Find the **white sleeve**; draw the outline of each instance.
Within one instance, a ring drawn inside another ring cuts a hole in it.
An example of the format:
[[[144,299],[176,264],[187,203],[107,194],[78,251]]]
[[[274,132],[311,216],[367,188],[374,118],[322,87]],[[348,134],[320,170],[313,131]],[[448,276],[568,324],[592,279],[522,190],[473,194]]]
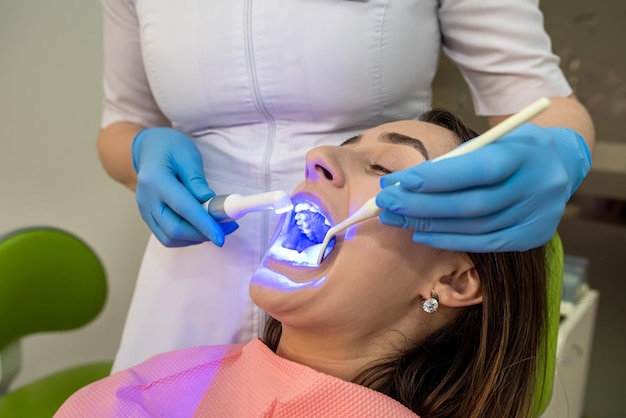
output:
[[[133,5],[127,0],[102,0],[103,12],[103,36],[104,66],[103,70],[104,84],[104,107],[101,122],[102,128],[116,122],[124,121],[137,123],[147,127],[169,125],[167,120],[159,109],[150,90],[142,59],[138,20]]]
[[[543,16],[538,6],[538,0],[441,0],[439,14],[444,52],[459,68],[470,89],[476,113],[480,115],[504,115],[516,112],[529,103],[541,97],[565,97],[573,92],[559,66],[559,59],[551,50],[551,42],[543,26]]]

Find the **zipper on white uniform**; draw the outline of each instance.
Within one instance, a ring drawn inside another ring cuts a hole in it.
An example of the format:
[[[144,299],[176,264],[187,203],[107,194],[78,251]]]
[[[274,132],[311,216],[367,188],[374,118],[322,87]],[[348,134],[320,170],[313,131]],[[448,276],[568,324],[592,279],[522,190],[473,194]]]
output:
[[[262,100],[256,71],[252,30],[252,7],[253,0],[245,0],[245,7],[244,38],[247,60],[247,70],[249,78],[252,84],[252,89],[254,104],[259,113],[266,119],[268,126],[268,132],[266,145],[262,161],[263,183],[264,191],[269,192],[271,187],[270,170],[270,160],[273,150],[274,142],[276,131],[276,122],[274,117],[266,108]],[[268,229],[269,225],[269,215],[266,211],[261,213],[261,239],[259,253],[262,257],[265,251],[269,238]],[[255,309],[253,317],[254,326],[256,326],[258,335],[262,335],[264,327],[264,313],[259,309]]]

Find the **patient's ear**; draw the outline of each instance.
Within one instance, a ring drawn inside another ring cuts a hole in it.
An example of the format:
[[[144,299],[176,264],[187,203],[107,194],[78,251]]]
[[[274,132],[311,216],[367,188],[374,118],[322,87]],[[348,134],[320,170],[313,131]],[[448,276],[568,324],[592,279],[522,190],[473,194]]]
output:
[[[474,305],[482,303],[482,291],[480,278],[476,270],[470,260],[464,255],[459,262],[458,269],[448,275],[441,277],[436,285],[435,289],[439,297],[439,303],[444,306],[453,307],[461,307]]]

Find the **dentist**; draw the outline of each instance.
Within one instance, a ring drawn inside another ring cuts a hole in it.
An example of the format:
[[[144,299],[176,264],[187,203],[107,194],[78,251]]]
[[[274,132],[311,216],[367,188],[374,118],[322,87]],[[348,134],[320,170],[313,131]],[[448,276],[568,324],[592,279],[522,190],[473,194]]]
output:
[[[553,235],[568,199],[589,170],[595,132],[589,114],[573,95],[543,28],[543,19],[537,0],[298,0],[274,1],[244,0],[182,1],[102,0],[104,16],[104,106],[98,143],[99,157],[109,176],[134,191],[141,215],[152,232],[138,277],[114,370],[130,367],[157,353],[196,345],[247,342],[262,332],[264,313],[253,305],[248,294],[248,279],[264,255],[275,217],[267,212],[251,214],[233,223],[219,224],[206,213],[201,204],[216,194],[238,193],[244,195],[276,190],[292,190],[300,177],[306,151],[315,146],[340,143],[363,130],[392,120],[415,119],[431,106],[431,86],[441,49],[457,65],[469,86],[477,113],[495,124],[540,97],[550,97],[552,106],[532,122],[477,153],[434,164],[426,163],[383,177],[376,204],[385,209],[380,222],[414,230],[413,241],[433,247],[472,252],[523,250],[543,244]],[[401,188],[384,188],[399,181]]]

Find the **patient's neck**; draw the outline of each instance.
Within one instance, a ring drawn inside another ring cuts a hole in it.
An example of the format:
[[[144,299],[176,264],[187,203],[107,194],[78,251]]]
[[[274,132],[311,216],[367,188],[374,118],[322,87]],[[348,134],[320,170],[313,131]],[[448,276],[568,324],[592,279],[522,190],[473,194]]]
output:
[[[397,347],[392,346],[388,340],[369,335],[365,336],[347,335],[343,333],[339,335],[305,332],[299,332],[283,327],[282,335],[276,351],[277,355],[287,359],[307,366],[319,371],[347,381],[352,381],[355,376],[366,367],[385,357],[397,352]]]

